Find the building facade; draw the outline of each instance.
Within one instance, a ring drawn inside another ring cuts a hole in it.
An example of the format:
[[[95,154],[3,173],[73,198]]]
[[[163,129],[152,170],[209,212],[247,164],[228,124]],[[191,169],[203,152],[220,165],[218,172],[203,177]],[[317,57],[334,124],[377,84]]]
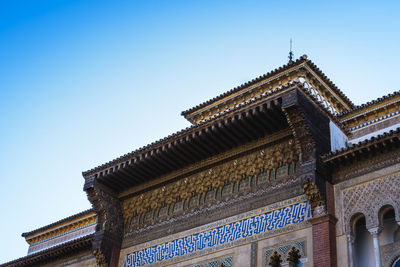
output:
[[[400,93],[395,93],[356,107],[323,73],[311,60],[302,57],[182,113],[192,126],[83,173],[85,181],[84,188],[93,209],[73,216],[23,235],[30,245],[27,256],[5,264],[5,266],[203,266],[223,267],[234,266],[301,266],[305,267],[348,266],[369,266],[400,267],[400,128]]]

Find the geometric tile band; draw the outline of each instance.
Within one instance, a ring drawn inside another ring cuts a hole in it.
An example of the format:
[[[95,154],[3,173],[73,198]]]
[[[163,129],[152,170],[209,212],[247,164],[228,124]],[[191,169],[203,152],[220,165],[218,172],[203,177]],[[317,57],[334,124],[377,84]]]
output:
[[[268,212],[260,215],[245,219],[206,231],[188,236],[148,248],[128,254],[125,258],[124,263],[124,267],[131,267],[142,266],[159,262],[176,257],[181,256],[208,248],[220,245],[240,239],[277,229],[285,226],[302,222],[311,217],[311,211],[309,203],[306,201],[286,207]]]

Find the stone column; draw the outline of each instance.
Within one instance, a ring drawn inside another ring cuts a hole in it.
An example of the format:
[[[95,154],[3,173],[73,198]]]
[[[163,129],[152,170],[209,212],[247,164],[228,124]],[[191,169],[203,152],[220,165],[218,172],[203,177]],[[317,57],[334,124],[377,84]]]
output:
[[[375,227],[368,229],[368,230],[371,234],[373,237],[373,241],[375,260],[375,266],[377,267],[381,267],[380,253],[379,242],[379,233],[380,233],[382,229],[379,227]]]
[[[348,255],[348,259],[349,267],[354,267],[354,245],[355,239],[353,235],[349,234],[347,236]]]

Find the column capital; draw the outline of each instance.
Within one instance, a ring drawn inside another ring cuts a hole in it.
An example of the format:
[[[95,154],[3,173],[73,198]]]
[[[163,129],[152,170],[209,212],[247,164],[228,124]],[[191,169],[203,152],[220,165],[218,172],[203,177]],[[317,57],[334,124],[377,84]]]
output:
[[[376,236],[377,236],[381,233],[382,229],[382,227],[372,227],[374,228],[369,228],[368,230],[371,234],[371,235],[375,237]]]
[[[355,239],[354,235],[350,234],[348,234],[346,235],[348,243],[352,245],[354,245]]]
[[[373,238],[374,251],[375,259],[375,266],[377,267],[381,267],[380,253],[379,240],[378,236],[382,229],[381,227],[372,227],[374,228],[369,228],[368,231],[372,234]]]

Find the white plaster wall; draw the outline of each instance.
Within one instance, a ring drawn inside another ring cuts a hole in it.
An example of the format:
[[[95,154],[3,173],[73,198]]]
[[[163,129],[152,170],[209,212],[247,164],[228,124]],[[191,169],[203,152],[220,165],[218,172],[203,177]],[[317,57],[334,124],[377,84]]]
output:
[[[344,148],[347,146],[347,141],[348,139],[346,135],[342,132],[340,128],[336,126],[336,124],[331,121],[330,122],[330,135],[331,147],[331,151],[341,150],[339,149]]]
[[[336,237],[337,253],[337,266],[344,267],[348,267],[348,259],[347,242],[347,238],[345,235],[341,235]]]

